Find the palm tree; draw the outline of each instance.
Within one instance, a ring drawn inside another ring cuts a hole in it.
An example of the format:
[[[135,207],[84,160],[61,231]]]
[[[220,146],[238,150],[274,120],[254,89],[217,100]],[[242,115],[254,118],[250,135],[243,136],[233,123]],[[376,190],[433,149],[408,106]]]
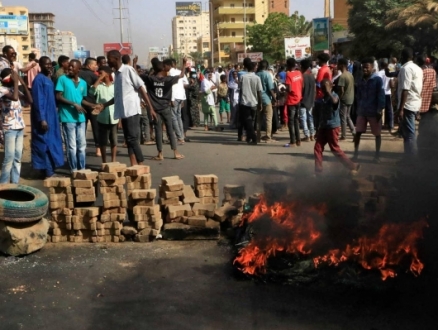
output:
[[[291,16],[289,22],[290,22],[287,33],[291,35],[289,36],[296,37],[305,36],[310,35],[310,33],[312,29],[312,22],[310,21],[306,21],[306,20],[305,16],[301,15],[300,15],[298,11],[295,11]]]
[[[396,9],[390,13],[390,17],[396,18],[388,24],[385,28],[390,29],[403,27],[422,28],[429,28],[438,29],[438,0],[420,0],[418,1],[414,1],[406,7]]]

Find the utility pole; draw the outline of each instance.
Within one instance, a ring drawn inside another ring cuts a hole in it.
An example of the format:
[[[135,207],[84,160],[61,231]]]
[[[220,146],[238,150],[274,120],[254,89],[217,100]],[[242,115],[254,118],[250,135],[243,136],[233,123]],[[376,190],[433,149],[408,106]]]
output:
[[[325,0],[324,9],[324,17],[330,17],[331,15],[331,1],[329,0]]]
[[[211,57],[211,66],[213,69],[214,65],[214,33],[213,14],[213,3],[209,1],[210,22],[210,39]],[[218,49],[219,51],[219,46]],[[219,38],[219,35],[218,36]]]
[[[246,9],[246,0],[244,0],[243,4],[244,6],[244,57],[246,57],[247,44],[246,35],[247,20]]]
[[[123,21],[125,18],[123,16],[123,10],[126,9],[122,7],[122,0],[119,0],[119,7],[114,9],[120,10],[119,11],[119,18],[114,18],[120,20],[120,41],[122,44],[124,39],[123,28]]]

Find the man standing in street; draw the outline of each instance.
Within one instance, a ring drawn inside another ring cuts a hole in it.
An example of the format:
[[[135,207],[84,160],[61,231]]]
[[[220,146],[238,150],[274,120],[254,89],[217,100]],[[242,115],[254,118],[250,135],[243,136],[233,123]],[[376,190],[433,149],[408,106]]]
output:
[[[385,72],[388,68],[388,64],[381,60],[380,66],[380,70],[377,74],[382,80],[385,93],[385,128],[391,132],[394,127],[394,119],[392,103],[391,92],[392,87],[394,84],[393,78],[387,77]]]
[[[417,57],[417,65],[422,68],[423,72],[423,86],[421,94],[422,104],[420,110],[420,114],[426,113],[430,109],[432,98],[433,92],[436,87],[436,74],[435,70],[430,67],[426,64],[426,58],[423,54]]]
[[[95,105],[96,101],[96,97],[92,91],[91,92],[91,87],[95,84],[99,77],[95,74],[98,67],[97,62],[95,58],[87,58],[85,61],[83,66],[79,73],[79,77],[85,81],[87,85],[87,95],[84,99],[91,104]],[[97,115],[93,115],[93,107],[85,106],[84,104],[84,108],[86,111],[86,131],[87,129],[88,120],[91,124],[92,132],[96,150],[96,157],[101,157],[101,153],[99,145],[99,127],[97,119]]]
[[[257,145],[257,137],[254,128],[254,122],[257,111],[262,112],[262,95],[263,87],[260,78],[254,73],[255,67],[255,63],[252,63],[250,59],[248,58],[244,60],[244,69],[248,72],[241,76],[239,84],[240,88],[240,94],[239,109],[241,122],[243,122],[247,133],[247,143],[250,144]],[[239,140],[243,137],[239,136]]]
[[[70,62],[68,75],[63,75],[59,77],[56,86],[56,97],[58,101],[59,113],[59,117],[62,125],[67,152],[67,158],[71,172],[79,170],[85,169],[86,157],[86,136],[85,125],[86,120],[85,115],[86,112],[83,107],[85,105],[92,107],[94,105],[87,102],[84,98],[87,94],[87,83],[79,77],[79,73],[81,66],[80,60],[71,60]]]
[[[60,79],[58,78],[64,75],[67,74],[68,75],[70,62],[69,61],[69,57],[64,55],[60,55],[58,59],[58,63],[59,69],[56,71],[55,76],[56,79]]]
[[[324,94],[322,90],[321,82],[326,79],[332,81],[332,74],[330,69],[327,63],[331,57],[326,53],[322,53],[317,56],[319,68],[316,79],[316,97],[315,104],[314,119],[315,127],[319,127],[319,115],[322,111]]]
[[[366,132],[368,122],[370,125],[372,134],[375,136],[375,146],[376,150],[374,160],[375,163],[380,163],[381,133],[381,123],[382,113],[385,108],[385,93],[382,80],[374,71],[374,58],[367,58],[362,61],[363,77],[357,87],[357,109],[356,134],[354,138],[354,146],[355,148],[353,161],[358,160],[358,153],[361,135]]]
[[[46,178],[53,177],[55,169],[64,165],[64,159],[59,119],[56,104],[54,90],[54,85],[51,79],[52,69],[53,71],[52,63],[49,57],[44,56],[39,59],[39,65],[41,72],[33,79],[32,92],[34,102],[31,113],[31,144],[32,166],[34,169],[43,171]]]
[[[115,104],[114,120],[121,119],[125,139],[127,144],[131,165],[143,164],[144,159],[142,151],[140,147],[140,123],[141,107],[139,95],[144,101],[148,109],[153,120],[157,120],[157,116],[151,103],[146,90],[145,84],[133,67],[122,64],[122,56],[118,50],[110,50],[107,55],[107,64],[115,70],[114,98],[97,108],[99,111],[111,105]]]
[[[348,71],[348,60],[342,58],[338,60],[338,69],[341,73],[338,82],[338,92],[341,103],[340,113],[341,119],[341,135],[340,140],[346,140],[346,132],[347,124],[354,137],[355,133],[355,128],[350,116],[352,106],[354,102],[354,84],[355,84],[353,75]]]
[[[287,71],[285,84],[287,89],[287,95],[286,100],[288,120],[288,126],[290,138],[290,147],[301,146],[300,132],[299,117],[300,106],[302,98],[303,89],[304,85],[302,73],[296,69],[296,60],[290,57],[287,61]]]
[[[35,53],[31,53],[30,55],[29,53],[29,63],[20,71],[27,74],[27,85],[29,90],[33,89],[32,88],[32,85],[35,78],[40,71],[40,67],[37,60],[36,59],[36,55]]]
[[[310,70],[311,63],[309,59],[305,59],[300,62],[301,72],[303,75],[303,83],[304,87],[303,92],[303,97],[301,102],[300,111],[299,115],[301,124],[302,125],[305,137],[304,142],[314,141],[315,130],[313,116],[312,112],[314,107],[315,98],[316,92],[316,82],[314,77]]]
[[[268,63],[266,60],[262,60],[259,64],[260,69],[257,73],[257,75],[261,80],[263,90],[262,95],[263,106],[262,111],[257,114],[257,142],[264,141],[267,143],[273,142],[272,135],[272,127],[273,111],[272,102],[276,103],[276,99],[274,91],[275,89],[274,85],[273,80],[268,70]],[[263,115],[265,115],[266,119],[266,136],[261,137],[261,130]]]
[[[421,109],[422,101],[421,95],[423,86],[423,72],[420,67],[413,63],[413,50],[410,48],[406,48],[402,50],[401,58],[401,62],[403,65],[398,76],[398,98],[399,102],[398,109],[398,114],[401,125],[401,130],[404,141],[404,146],[405,160],[412,160],[412,157],[416,154],[415,145],[416,135],[415,118],[420,109]]]

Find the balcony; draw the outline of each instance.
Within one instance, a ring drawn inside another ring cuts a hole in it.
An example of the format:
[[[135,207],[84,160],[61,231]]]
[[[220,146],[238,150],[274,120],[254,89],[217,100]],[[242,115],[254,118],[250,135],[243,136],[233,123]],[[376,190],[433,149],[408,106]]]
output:
[[[221,44],[224,43],[242,43],[243,41],[243,36],[233,36],[235,37],[229,36],[225,36],[223,37],[219,37],[219,40]]]
[[[243,21],[239,21],[237,22],[219,22],[218,25],[219,29],[232,29],[234,30],[239,29],[243,29],[245,28],[245,24]],[[247,22],[246,25],[249,26],[254,24],[254,22]]]
[[[244,9],[245,9],[242,5],[242,7],[220,7],[215,10],[215,14],[223,15],[230,14],[242,14],[245,12]],[[255,8],[256,7],[246,7],[246,15],[247,14],[254,14],[256,13]]]

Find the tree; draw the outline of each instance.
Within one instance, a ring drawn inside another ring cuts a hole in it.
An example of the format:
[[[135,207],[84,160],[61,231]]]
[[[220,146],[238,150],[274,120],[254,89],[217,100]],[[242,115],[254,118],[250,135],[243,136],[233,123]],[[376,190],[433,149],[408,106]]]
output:
[[[332,28],[333,32],[345,31],[346,29],[340,24],[337,23],[333,25]]]
[[[247,27],[248,44],[252,46],[253,51],[264,53],[264,58],[270,61],[284,59],[285,55],[284,50],[284,37],[296,37],[309,35],[312,28],[312,23],[307,21],[303,15],[300,15],[296,12],[290,16],[282,13],[273,13],[269,15],[264,24],[257,24]]]
[[[189,54],[190,56],[196,64],[203,63],[204,58],[202,53],[200,52],[192,52]]]

